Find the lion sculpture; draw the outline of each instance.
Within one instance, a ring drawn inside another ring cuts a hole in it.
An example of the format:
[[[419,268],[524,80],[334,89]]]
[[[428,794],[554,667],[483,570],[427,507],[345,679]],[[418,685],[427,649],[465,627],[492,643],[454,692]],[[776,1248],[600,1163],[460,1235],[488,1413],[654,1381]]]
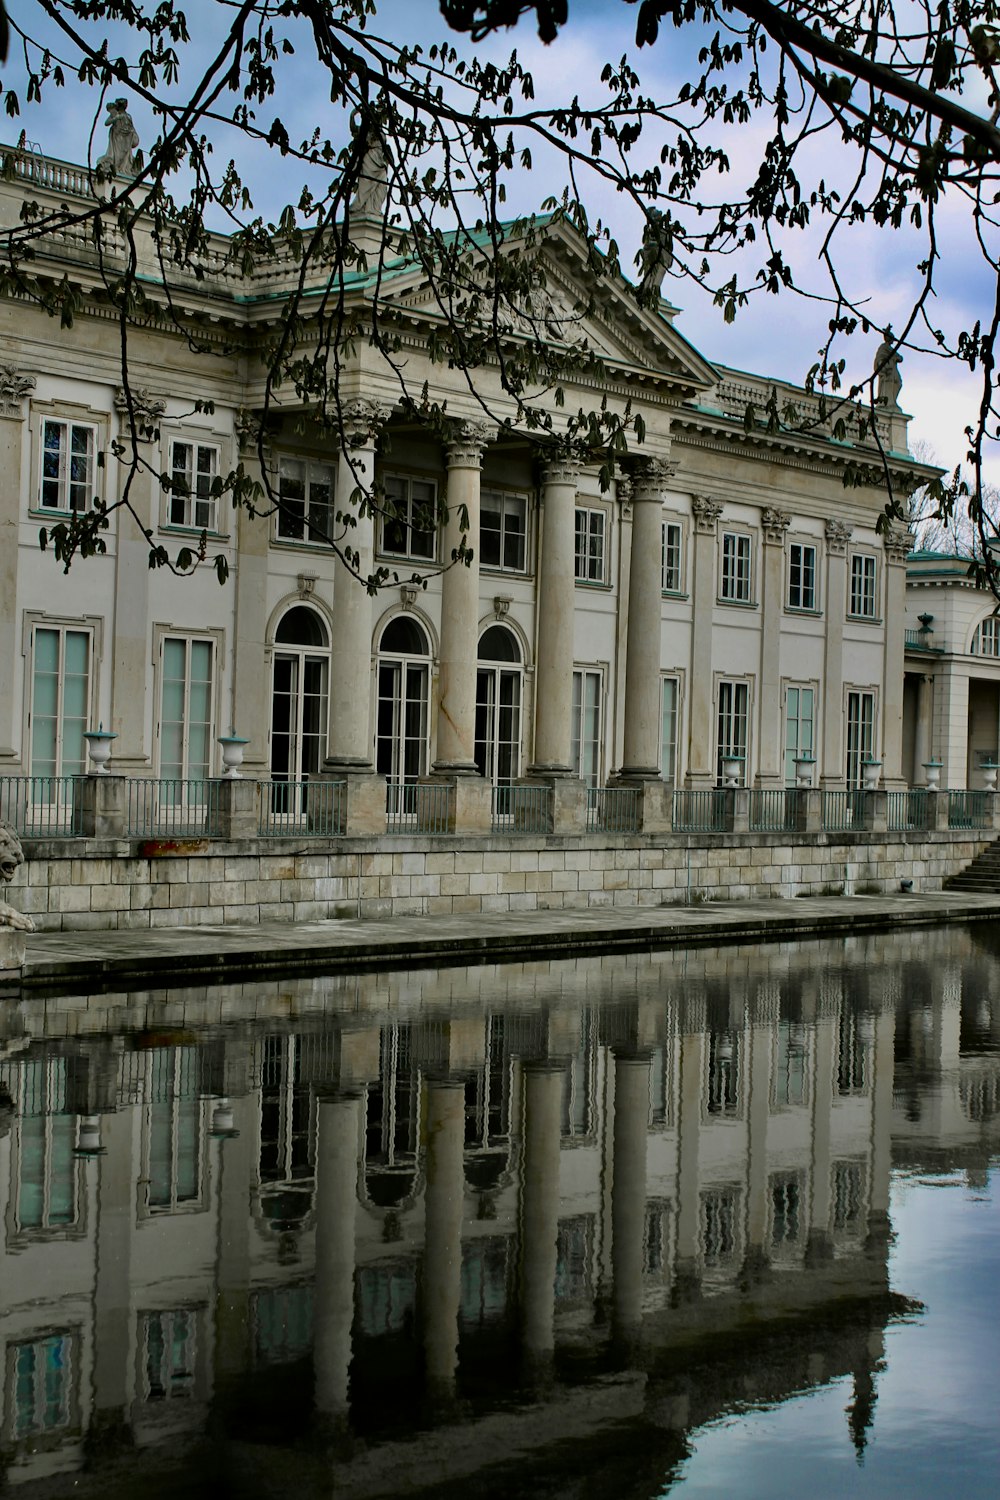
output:
[[[8,885],[14,877],[19,866],[23,863],[24,857],[19,837],[15,829],[7,823],[0,823],[0,884]],[[30,932],[35,930],[35,925],[31,918],[17,911],[5,902],[0,901],[0,927],[6,926],[18,930]]]

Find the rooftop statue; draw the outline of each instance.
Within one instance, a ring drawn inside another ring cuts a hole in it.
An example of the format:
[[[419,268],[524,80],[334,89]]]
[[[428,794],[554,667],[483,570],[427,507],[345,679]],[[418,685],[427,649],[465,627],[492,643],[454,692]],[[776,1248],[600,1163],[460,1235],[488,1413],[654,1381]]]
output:
[[[891,325],[885,329],[882,342],[876,352],[873,371],[873,376],[877,378],[877,390],[876,405],[898,408],[902,381],[899,369],[902,359],[892,335]]]
[[[104,123],[109,129],[108,151],[96,162],[96,175],[102,180],[118,176],[134,178],[142,167],[142,153],[138,151],[139,138],[128,111],[128,101],[124,97],[109,102],[107,116]]]
[[[0,883],[7,885],[13,879],[17,869],[24,859],[19,837],[15,829],[7,823],[0,823]],[[17,911],[5,902],[0,901],[0,928],[7,927],[22,931],[35,931],[35,926],[31,918]]]
[[[369,131],[356,190],[350,206],[352,213],[369,217],[382,217],[388,192],[388,162],[383,142],[378,132],[373,129]]]

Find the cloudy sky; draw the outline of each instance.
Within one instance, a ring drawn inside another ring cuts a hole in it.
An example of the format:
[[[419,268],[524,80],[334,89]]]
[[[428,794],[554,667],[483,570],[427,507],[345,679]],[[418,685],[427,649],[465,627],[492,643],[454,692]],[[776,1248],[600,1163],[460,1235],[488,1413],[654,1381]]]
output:
[[[601,68],[627,53],[641,79],[644,94],[671,99],[689,72],[697,34],[666,29],[656,46],[638,51],[633,44],[636,8],[608,0],[570,0],[570,22],[551,47],[540,44],[530,19],[478,48],[479,53],[502,61],[514,46],[534,77],[538,103],[560,103],[577,93],[583,101],[600,99]],[[760,292],[729,327],[704,291],[690,280],[676,280],[665,288],[682,311],[677,325],[710,360],[800,382],[816,357],[830,313],[824,304],[783,293],[778,299]],[[924,455],[949,468],[965,458],[964,426],[975,418],[978,384],[964,367],[931,355],[906,354],[902,404],[913,416],[910,439],[922,442]],[[851,293],[864,302],[874,327],[903,324],[920,280],[915,265],[924,252],[914,235],[863,227],[841,239],[837,267]],[[993,293],[973,244],[968,215],[962,203],[943,204],[938,225],[942,261],[933,316],[950,335],[989,315]],[[74,87],[45,95],[41,104],[25,108],[20,120],[5,122],[5,137],[15,140],[21,125],[46,155],[83,161],[97,103],[97,89]],[[276,107],[294,140],[307,137],[315,125],[334,136],[342,127],[332,112],[321,74],[308,61],[308,33],[299,27],[294,60],[280,60],[282,88]],[[445,37],[467,53],[471,44],[447,32],[434,0],[380,0],[370,29],[399,43],[427,45]],[[596,177],[581,187],[590,214],[612,224],[626,264],[639,246],[639,212]],[[294,193],[287,166],[259,148],[242,158],[260,213],[272,217]],[[516,174],[510,185],[510,209],[528,211],[564,184],[563,163],[536,151],[534,171]],[[194,40],[184,64],[189,78],[208,55],[214,38],[233,10],[210,0],[198,0],[187,8]],[[743,189],[755,173],[764,132],[751,123],[721,137],[732,162],[732,180]],[[811,229],[789,241],[789,255],[801,284],[816,291],[825,285],[817,258],[819,231]],[[848,381],[867,377],[880,336],[859,334],[844,347]],[[810,165],[828,180],[849,180],[849,164],[835,141],[824,142]],[[53,36],[33,0],[13,0],[12,14],[31,34]],[[1,78],[23,96],[23,67],[16,46]],[[157,131],[149,109],[140,101],[132,111],[141,136],[148,142]],[[220,137],[217,155],[223,160],[239,145]],[[90,151],[95,158],[104,148],[104,134],[98,126]],[[53,48],[71,62],[72,46],[60,38]],[[652,157],[661,143],[651,136],[646,149]],[[113,49],[127,50],[125,41],[112,37]],[[991,476],[1000,483],[1000,460]]]

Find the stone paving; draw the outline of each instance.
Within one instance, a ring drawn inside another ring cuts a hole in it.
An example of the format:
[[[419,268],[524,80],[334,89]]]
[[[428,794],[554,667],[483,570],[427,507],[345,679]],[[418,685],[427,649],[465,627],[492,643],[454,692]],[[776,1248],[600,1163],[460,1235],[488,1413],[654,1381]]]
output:
[[[232,977],[236,973],[422,967],[589,953],[796,939],[825,935],[977,920],[1000,924],[1000,895],[943,892],[919,895],[796,898],[748,902],[706,903],[689,907],[566,910],[469,916],[401,917],[379,921],[336,920],[246,927],[197,925],[166,930],[37,933],[29,935],[20,986],[54,988],[62,982],[84,980],[94,986],[151,980],[175,984]]]

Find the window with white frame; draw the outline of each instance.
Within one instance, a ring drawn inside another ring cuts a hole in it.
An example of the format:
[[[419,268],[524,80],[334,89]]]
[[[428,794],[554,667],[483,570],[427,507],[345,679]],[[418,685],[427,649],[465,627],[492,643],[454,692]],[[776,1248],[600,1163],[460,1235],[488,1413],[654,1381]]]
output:
[[[527,501],[526,496],[505,492],[483,490],[481,497],[480,522],[480,563],[484,567],[524,573],[526,566]]]
[[[64,626],[35,626],[32,639],[32,687],[30,717],[30,763],[32,776],[63,777],[84,773],[87,760],[85,734],[88,727],[91,690],[92,635],[90,631]]]
[[[211,639],[164,637],[161,646],[161,676],[159,758],[160,776],[164,778],[202,780],[211,774],[212,747],[214,742],[213,724],[214,644]]]
[[[579,508],[575,509],[575,578],[581,582],[602,584],[606,582],[606,512],[602,509]]]
[[[194,1392],[196,1368],[196,1312],[191,1308],[144,1313],[141,1318],[144,1377],[144,1394],[146,1402],[158,1402],[190,1398]]]
[[[804,1198],[801,1174],[784,1172],[770,1175],[769,1184],[771,1207],[771,1242],[774,1247],[795,1243],[800,1237],[803,1221]]]
[[[846,778],[849,787],[860,787],[863,783],[863,766],[865,761],[874,757],[875,698],[872,692],[851,690],[847,696]]]
[[[73,1154],[77,1144],[77,1119],[67,1098],[69,1061],[66,1057],[53,1056],[26,1060],[19,1070],[17,1108],[19,1118],[17,1164],[16,1224],[21,1231],[62,1233],[77,1221],[78,1164]]]
[[[751,537],[744,532],[723,531],[722,536],[720,598],[726,602],[749,603],[752,598],[751,561]]]
[[[75,1337],[71,1332],[54,1332],[37,1339],[12,1345],[9,1354],[9,1381],[12,1434],[15,1440],[41,1436],[69,1426],[71,1418]]]
[[[435,481],[397,475],[384,475],[383,485],[387,513],[382,521],[382,549],[385,554],[432,562],[436,555],[436,524],[437,486]]]
[[[661,679],[661,774],[664,780],[672,783],[676,782],[677,770],[678,678],[664,675]]]
[[[172,1212],[186,1204],[195,1204],[200,1200],[201,1180],[201,1122],[202,1108],[198,1072],[198,1049],[192,1045],[154,1047],[146,1053],[148,1071],[146,1132],[148,1165],[145,1173],[148,1205],[151,1212]]]
[[[995,616],[989,616],[982,621],[974,633],[971,646],[971,653],[979,655],[994,657],[1000,657],[1000,619]]]
[[[877,614],[876,567],[876,559],[873,555],[864,553],[853,553],[851,559],[849,613],[853,618],[875,619]]]
[[[718,683],[717,752],[717,777],[719,785],[723,784],[722,764],[724,759],[735,758],[740,761],[739,784],[746,784],[746,764],[748,741],[748,709],[749,691],[747,682],[723,680]]]
[[[795,759],[813,755],[815,711],[815,690],[809,686],[789,685],[786,690],[785,713],[785,780],[788,785],[793,785],[796,779]]]
[[[789,609],[811,611],[816,610],[816,568],[817,550],[815,545],[793,542],[789,544],[788,565],[788,583],[787,604]]]
[[[219,467],[219,450],[217,446],[184,440],[173,440],[170,446],[170,469],[171,489],[168,497],[167,520],[170,526],[193,528],[198,530],[216,531]]]
[[[41,509],[68,512],[83,512],[92,505],[95,489],[96,455],[96,429],[93,425],[46,417],[42,423],[40,477],[38,504]]]
[[[602,672],[598,669],[582,669],[573,672],[573,709],[571,755],[574,774],[579,777],[590,787],[597,787],[600,783],[601,757],[601,712],[603,688]]]
[[[333,527],[334,469],[328,464],[282,456],[279,461],[278,485],[279,505],[276,521],[276,536],[281,541],[304,543],[322,543],[329,540]]]
[[[679,593],[682,587],[682,529],[680,523],[664,521],[662,525],[661,560],[661,587],[663,593]]]

